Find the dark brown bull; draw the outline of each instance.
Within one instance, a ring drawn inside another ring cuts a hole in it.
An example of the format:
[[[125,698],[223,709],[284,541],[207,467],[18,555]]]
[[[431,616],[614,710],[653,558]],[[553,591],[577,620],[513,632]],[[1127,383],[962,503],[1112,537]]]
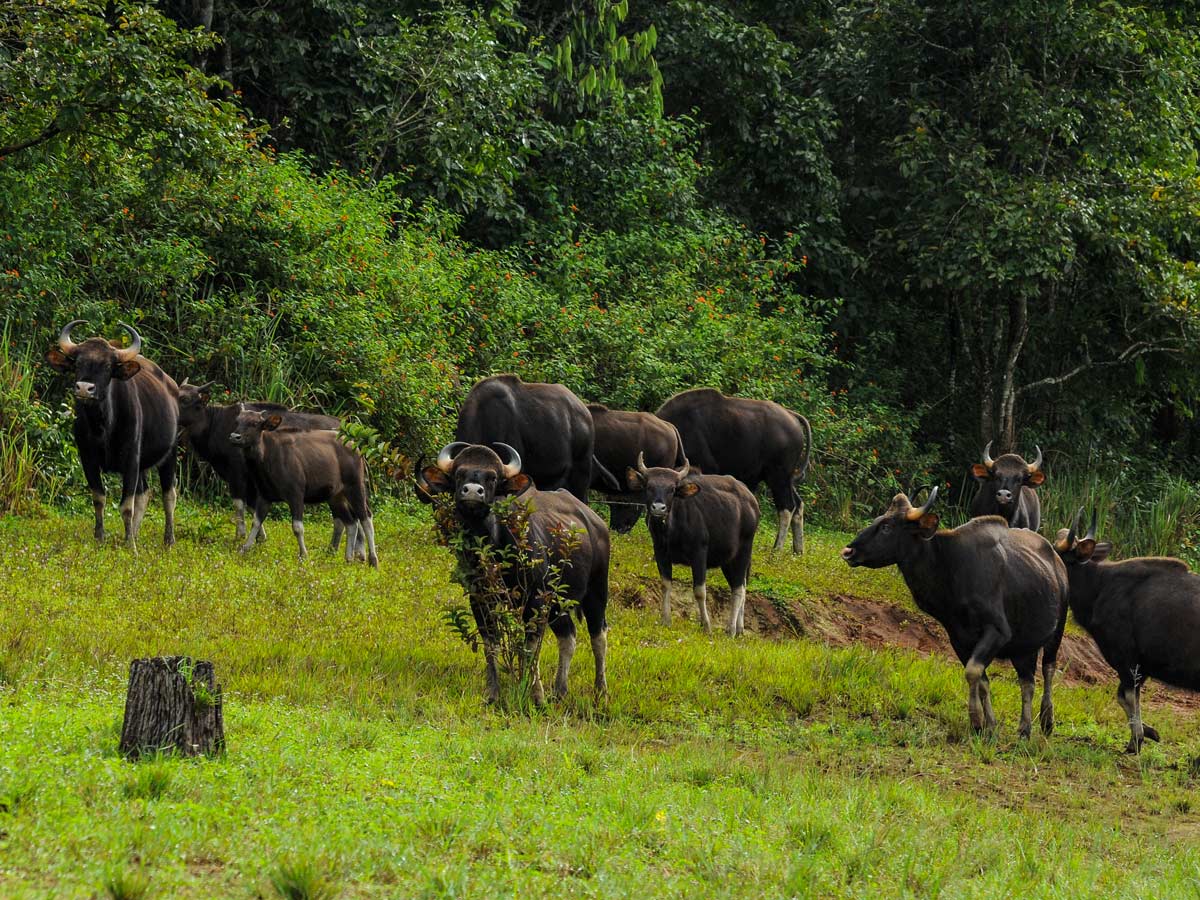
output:
[[[346,560],[353,560],[357,534],[360,530],[365,536],[368,562],[378,569],[372,516],[367,497],[365,464],[361,456],[344,444],[337,432],[326,430],[301,430],[286,428],[281,414],[244,410],[237,417],[230,441],[243,450],[256,493],[255,522],[241,550],[245,552],[253,547],[272,502],[288,503],[301,560],[307,556],[304,535],[303,515],[305,504],[327,502],[336,521],[332,549],[336,549],[340,534],[339,522],[347,523]]]
[[[652,467],[674,468],[683,465],[685,458],[682,441],[675,426],[651,413],[614,410],[600,404],[587,404],[595,429],[594,455],[606,471],[616,474],[636,465],[639,454],[643,454],[645,463]],[[618,533],[627,533],[634,527],[641,515],[642,505],[623,505],[633,500],[627,492],[615,494],[617,502],[610,507],[610,523],[612,530]],[[607,490],[606,480],[596,471],[593,478],[593,489]]]
[[[1134,558],[1117,562],[1105,562],[1113,546],[1108,542],[1096,542],[1096,516],[1086,536],[1076,539],[1084,511],[1080,509],[1074,528],[1059,530],[1055,547],[1067,567],[1070,586],[1070,606],[1077,621],[1087,630],[1118,677],[1117,699],[1127,716],[1130,733],[1127,752],[1138,753],[1145,739],[1160,741],[1159,733],[1141,719],[1140,694],[1145,679],[1152,678],[1191,690],[1200,690],[1200,576],[1191,572],[1182,560],[1171,558]]]
[[[130,346],[122,348],[97,336],[77,344],[71,340],[70,331],[84,320],[74,320],[61,329],[57,347],[50,349],[46,359],[58,372],[73,372],[75,407],[74,435],[85,477],[93,495],[96,540],[105,540],[103,515],[106,495],[102,477],[103,472],[117,472],[122,478],[121,510],[127,546],[134,549],[148,499],[148,469],[158,469],[165,515],[164,545],[174,544],[174,511],[176,503],[176,445],[178,425],[177,384],[154,363],[140,354],[142,339],[131,326],[121,323],[130,336]]]
[[[567,694],[569,669],[576,645],[576,629],[569,612],[557,604],[544,615],[541,597],[549,587],[547,579],[551,569],[561,572],[562,600],[575,601],[577,613],[587,622],[595,663],[595,691],[598,698],[606,694],[607,607],[610,542],[607,526],[584,502],[564,490],[539,491],[523,471],[520,454],[507,444],[495,444],[509,459],[505,463],[493,448],[455,441],[442,449],[435,465],[416,471],[417,494],[454,494],[453,514],[466,539],[459,552],[459,563],[474,584],[480,569],[479,546],[485,544],[502,553],[517,547],[517,540],[492,509],[496,499],[513,495],[530,510],[523,545],[539,560],[526,569],[514,564],[505,567],[504,578],[509,591],[518,590],[531,599],[523,605],[525,622],[536,621],[539,627],[529,629],[521,665],[533,667],[532,692],[535,703],[545,702],[536,658],[547,622],[556,635],[559,647],[559,663],[554,690],[559,698]],[[470,591],[471,608],[485,648],[486,701],[493,704],[500,697],[497,667],[498,635],[483,598]],[[571,533],[577,540],[563,542],[563,533]]]
[[[335,417],[292,410],[277,403],[255,402],[214,405],[209,402],[212,383],[192,386],[186,379],[179,387],[179,423],[189,448],[212,466],[217,475],[228,485],[235,509],[237,538],[246,538],[245,509],[254,510],[256,499],[254,486],[243,451],[231,442],[230,435],[234,430],[238,414],[244,410],[278,414],[282,416],[282,427],[300,430],[338,430],[341,421]],[[340,531],[340,522],[334,529]],[[265,532],[260,528],[260,538]]]
[[[812,432],[807,419],[774,402],[726,396],[714,389],[702,388],[681,392],[666,401],[655,414],[675,425],[681,435],[687,458],[705,473],[729,475],[746,484],[753,493],[765,481],[779,516],[774,550],[782,550],[790,527],[794,553],[804,553],[803,525],[804,505],[797,488],[806,476],[812,450]]]
[[[639,454],[635,467],[628,468],[626,475],[630,490],[638,493],[645,502],[656,564],[662,581],[662,622],[669,626],[672,565],[688,565],[692,572],[694,595],[698,606],[700,623],[706,632],[711,630],[706,594],[707,569],[721,567],[732,593],[728,634],[732,637],[744,633],[744,608],[755,534],[760,520],[760,509],[756,498],[742,482],[725,475],[691,474],[686,458],[680,468],[647,467]]]
[[[460,409],[455,432],[456,442],[485,445],[502,442],[515,448],[524,460],[525,472],[544,491],[564,488],[586,503],[589,485],[593,482],[594,450],[594,430],[591,415],[578,397],[562,384],[527,383],[511,373],[484,378],[475,384]],[[620,486],[609,472],[601,471],[609,489],[620,490]]]
[[[1050,734],[1053,728],[1052,682],[1066,618],[1068,585],[1066,568],[1050,544],[1032,531],[1009,528],[1005,520],[994,516],[977,518],[954,530],[938,530],[938,516],[930,511],[937,497],[936,487],[923,507],[913,508],[905,494],[897,494],[888,510],[863,531],[841,552],[849,566],[882,567],[897,565],[918,607],[945,626],[951,645],[965,667],[971,727],[976,732],[995,730],[987,668],[995,658],[1011,659],[1021,683],[1022,707],[1019,736],[1030,737],[1035,673],[1039,652],[1043,654],[1042,666],[1044,685],[1039,719],[1043,733]]]
[[[972,468],[973,477],[979,482],[979,490],[971,504],[972,517],[999,515],[1013,528],[1024,528],[1037,532],[1040,527],[1040,501],[1034,489],[1046,480],[1042,469],[1043,455],[1039,446],[1034,463],[1028,463],[1019,455],[1010,453],[993,460],[990,454],[992,443],[988,442],[984,450],[981,464],[975,464]]]

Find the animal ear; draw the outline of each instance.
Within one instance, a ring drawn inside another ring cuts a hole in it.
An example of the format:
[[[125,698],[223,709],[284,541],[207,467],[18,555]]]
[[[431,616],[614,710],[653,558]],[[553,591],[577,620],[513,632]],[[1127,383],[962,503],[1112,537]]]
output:
[[[1104,560],[1109,556],[1114,546],[1108,541],[1096,543],[1092,556],[1092,561],[1099,562]]]
[[[430,496],[452,490],[452,483],[450,477],[437,466],[428,466],[421,470],[416,480],[417,488]]]
[[[930,512],[926,512],[916,523],[919,536],[925,540],[931,539],[936,532],[940,521],[939,517],[936,513]]]
[[[626,483],[630,491],[642,491],[645,487],[645,480],[641,474],[635,469],[631,467],[626,469]]]
[[[1026,484],[1036,487],[1044,482],[1046,477],[1044,473],[1040,470],[1037,470],[1029,475],[1026,480]]]
[[[1078,540],[1074,548],[1074,552],[1078,560],[1085,562],[1093,558],[1097,545],[1096,540],[1089,538]]]
[[[135,359],[117,363],[114,367],[113,372],[113,377],[119,380],[127,380],[133,377],[141,368],[141,364]]]
[[[987,480],[990,475],[990,473],[986,466],[979,464],[974,464],[972,467],[972,474],[975,479],[980,480]]]
[[[498,488],[498,492],[508,494],[519,495],[532,486],[532,479],[526,473],[519,473],[507,479],[500,484]]]
[[[702,489],[697,482],[691,481],[682,483],[677,489],[675,493],[677,497],[690,497]]]
[[[47,352],[46,357],[47,361],[51,367],[60,372],[68,372],[73,366],[73,359],[56,348],[52,348]]]
[[[268,430],[276,430],[282,423],[282,417],[278,414],[273,414],[265,418],[264,428]]]

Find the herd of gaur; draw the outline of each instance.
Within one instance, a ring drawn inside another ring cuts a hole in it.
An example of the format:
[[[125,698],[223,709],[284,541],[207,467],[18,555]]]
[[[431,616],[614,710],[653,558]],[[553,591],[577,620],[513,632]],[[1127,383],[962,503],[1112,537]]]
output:
[[[619,411],[584,403],[563,385],[525,382],[513,375],[495,375],[476,383],[459,411],[455,441],[440,450],[433,465],[415,467],[416,494],[425,501],[447,494],[455,524],[474,540],[462,543],[460,563],[470,570],[483,543],[501,549],[517,540],[493,508],[501,497],[514,497],[529,511],[524,538],[542,569],[505,574],[527,586],[552,565],[563,574],[550,609],[524,608],[534,628],[549,625],[560,645],[554,693],[563,696],[576,641],[570,608],[587,624],[594,656],[596,693],[605,693],[610,529],[587,503],[592,489],[612,500],[611,529],[628,532],[645,509],[663,590],[662,619],[669,623],[672,565],[690,566],[699,622],[708,631],[707,571],[720,567],[732,589],[728,634],[742,634],[747,581],[761,512],[754,492],[765,483],[779,517],[774,548],[804,552],[803,506],[798,487],[808,469],[813,437],[806,418],[770,401],[728,397],[713,389],[689,389],[670,398],[655,413]],[[990,443],[972,472],[979,485],[968,523],[953,529],[939,528],[936,486],[919,507],[902,493],[840,552],[850,567],[898,567],[919,608],[941,622],[966,672],[970,726],[977,733],[996,729],[987,669],[996,658],[1011,660],[1021,685],[1020,737],[1031,734],[1035,673],[1040,658],[1044,681],[1038,723],[1047,736],[1054,728],[1052,684],[1069,607],[1120,679],[1116,697],[1128,717],[1130,753],[1160,735],[1141,719],[1140,692],[1146,678],[1200,690],[1200,578],[1177,558],[1107,560],[1112,544],[1097,541],[1095,513],[1084,533],[1084,510],[1050,542],[1039,535],[1042,452],[1031,463],[1011,452],[992,459]],[[334,519],[333,552],[345,533],[345,558],[378,564],[364,460],[339,437],[339,419],[267,403],[210,404],[211,386],[176,382],[142,353],[142,339],[128,324],[129,343],[95,337],[77,343],[70,336],[80,319],[66,324],[46,359],[74,380],[74,437],[94,505],[96,539],[104,539],[105,471],[122,475],[121,511],[127,545],[135,547],[148,496],[148,470],[158,469],[165,515],[164,542],[173,544],[177,446],[184,442],[230,486],[243,553],[264,537],[264,521],[273,503],[287,503],[301,558],[306,555],[303,515],[306,504],[328,504]],[[495,637],[476,597],[470,598],[485,649],[488,700],[498,698]],[[534,674],[534,700],[542,702],[542,689]]]

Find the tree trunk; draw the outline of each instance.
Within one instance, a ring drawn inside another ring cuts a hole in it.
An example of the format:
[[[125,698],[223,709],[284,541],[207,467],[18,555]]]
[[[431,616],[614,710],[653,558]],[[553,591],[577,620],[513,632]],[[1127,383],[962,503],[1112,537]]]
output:
[[[176,752],[186,756],[218,754],[224,750],[223,714],[221,688],[216,682],[212,663],[181,656],[132,660],[120,745],[120,754],[131,759],[163,752]]]

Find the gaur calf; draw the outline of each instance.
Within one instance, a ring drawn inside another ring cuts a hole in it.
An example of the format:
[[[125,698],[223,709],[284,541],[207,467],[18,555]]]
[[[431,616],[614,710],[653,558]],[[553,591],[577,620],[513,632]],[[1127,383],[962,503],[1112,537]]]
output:
[[[744,608],[755,534],[760,520],[759,504],[745,484],[730,476],[691,473],[687,459],[680,468],[648,467],[640,454],[636,466],[626,470],[627,485],[644,499],[656,563],[663,587],[662,622],[670,625],[670,599],[672,568],[674,564],[689,566],[692,570],[693,592],[698,606],[700,623],[706,632],[712,629],[707,607],[706,578],[708,569],[720,567],[730,586],[732,594],[728,634],[735,637],[744,633]]]
[[[368,562],[378,568],[372,516],[367,497],[365,464],[361,456],[344,444],[337,432],[328,430],[300,430],[285,428],[282,414],[243,410],[237,417],[230,441],[242,449],[254,484],[256,497],[254,525],[241,549],[244,553],[253,547],[272,502],[288,503],[301,560],[307,556],[304,535],[303,515],[305,504],[328,503],[336,522],[332,548],[336,549],[340,533],[337,522],[348,523],[346,539],[346,560],[353,560],[358,530],[365,535]]]
[[[444,493],[453,496],[452,516],[464,539],[459,549],[459,564],[467,574],[469,601],[485,650],[487,703],[499,701],[497,663],[499,636],[488,598],[481,554],[505,556],[511,561],[504,566],[503,582],[509,592],[520,593],[523,619],[527,627],[521,673],[524,678],[527,665],[532,666],[531,697],[539,705],[545,702],[537,659],[547,623],[557,637],[560,657],[553,693],[560,698],[567,694],[569,670],[576,646],[576,627],[563,601],[571,602],[588,627],[595,664],[595,692],[598,698],[606,694],[607,607],[610,541],[607,525],[581,500],[565,490],[540,491],[523,471],[520,454],[511,446],[497,442],[493,447],[455,442],[442,448],[435,465],[418,469],[415,477],[418,493],[431,497]],[[524,507],[527,517],[521,538],[511,531],[508,517],[497,514],[496,501],[509,497]],[[557,585],[548,609],[546,594]]]
[[[1105,561],[1113,546],[1108,542],[1096,542],[1096,517],[1085,537],[1076,536],[1084,513],[1081,509],[1073,528],[1060,530],[1054,546],[1067,566],[1070,588],[1070,606],[1077,621],[1086,629],[1119,679],[1117,699],[1127,716],[1130,736],[1126,752],[1138,753],[1145,739],[1160,741],[1157,730],[1142,721],[1140,705],[1141,686],[1148,677],[1191,690],[1200,690],[1200,576],[1191,572],[1182,560],[1171,558],[1133,558],[1115,562]]]
[[[976,733],[995,730],[987,668],[995,658],[1010,659],[1020,680],[1022,703],[1019,737],[1030,737],[1035,673],[1040,651],[1044,684],[1040,713],[1041,730],[1048,735],[1053,731],[1052,682],[1066,619],[1068,586],[1066,568],[1049,542],[1029,530],[1009,528],[1007,521],[995,516],[974,519],[954,530],[938,530],[939,518],[931,509],[938,495],[935,487],[924,506],[914,508],[904,494],[897,494],[886,512],[856,536],[840,555],[852,567],[880,568],[896,564],[920,609],[937,619],[945,628],[954,651],[965,667],[970,723]]]
[[[682,440],[675,426],[651,413],[608,409],[605,405],[592,403],[586,406],[593,418],[595,434],[594,456],[605,472],[620,473],[635,465],[639,452],[650,466],[679,467],[685,460]],[[632,498],[623,490],[615,495],[617,502],[610,506],[610,527],[615,533],[629,533],[641,516],[642,505],[629,502]],[[593,488],[603,491],[609,489],[608,481],[598,469],[593,472]]]
[[[106,496],[102,473],[117,472],[122,478],[121,512],[127,546],[134,550],[149,496],[148,469],[157,468],[162,492],[165,518],[164,545],[174,544],[174,511],[176,503],[176,452],[178,427],[177,384],[153,362],[140,354],[142,341],[136,330],[122,322],[131,339],[126,349],[96,336],[78,344],[71,339],[71,330],[83,320],[74,320],[61,330],[56,347],[47,353],[48,362],[56,371],[73,374],[75,407],[74,436],[84,474],[93,497],[95,539],[103,542],[105,535],[103,516]]]
[[[243,451],[230,440],[238,414],[244,410],[279,414],[282,418],[282,427],[300,430],[338,430],[341,421],[335,417],[292,410],[278,404],[262,402],[250,402],[222,405],[210,404],[211,384],[191,385],[186,378],[179,386],[179,424],[188,447],[209,464],[229,488],[235,509],[237,538],[244,539],[246,535],[245,509],[253,511],[256,499],[254,485]],[[264,530],[260,528],[259,538],[266,536]],[[340,522],[334,528],[340,532]]]
[[[972,466],[972,474],[979,484],[978,491],[969,508],[973,517],[997,515],[1005,519],[1010,527],[1038,531],[1040,527],[1040,501],[1035,489],[1045,481],[1045,475],[1042,469],[1043,455],[1040,447],[1036,448],[1037,456],[1033,463],[1028,463],[1020,456],[1009,452],[994,460],[990,454],[992,443],[988,442],[983,452],[982,463]]]

